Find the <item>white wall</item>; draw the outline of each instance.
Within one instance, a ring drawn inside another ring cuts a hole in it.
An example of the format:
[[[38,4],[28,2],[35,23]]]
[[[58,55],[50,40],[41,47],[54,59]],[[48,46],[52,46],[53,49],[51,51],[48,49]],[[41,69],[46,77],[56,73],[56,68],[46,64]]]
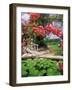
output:
[[[40,4],[55,5],[72,6],[72,0],[0,0],[0,90],[25,90],[23,89],[28,90],[45,90],[43,89],[48,90],[71,90],[72,88],[72,77],[71,79],[71,83],[69,84],[64,84],[50,85],[36,86],[19,87],[12,87],[8,85],[9,79],[9,4],[12,3],[31,3]],[[72,11],[72,7],[71,6],[71,11]],[[72,16],[72,12],[71,13],[71,18]],[[71,67],[72,69],[72,64]],[[72,76],[72,71],[71,74]],[[71,37],[72,39],[72,36]],[[72,51],[72,48],[71,49]]]

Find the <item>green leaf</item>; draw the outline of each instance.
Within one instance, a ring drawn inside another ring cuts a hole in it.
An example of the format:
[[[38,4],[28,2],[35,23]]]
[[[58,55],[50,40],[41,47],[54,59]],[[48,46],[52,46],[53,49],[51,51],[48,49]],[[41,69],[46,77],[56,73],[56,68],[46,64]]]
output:
[[[39,71],[34,69],[33,68],[30,72],[30,76],[38,76],[39,75]]]
[[[42,70],[39,72],[39,76],[44,76],[42,75],[46,74],[46,70]]]
[[[21,72],[22,70],[21,74],[22,72],[22,76],[44,76],[49,75],[47,76],[57,75],[61,75],[61,73],[58,69],[57,61],[55,60],[44,58],[28,58],[24,60],[22,60]],[[63,62],[62,61],[62,63],[63,63]]]

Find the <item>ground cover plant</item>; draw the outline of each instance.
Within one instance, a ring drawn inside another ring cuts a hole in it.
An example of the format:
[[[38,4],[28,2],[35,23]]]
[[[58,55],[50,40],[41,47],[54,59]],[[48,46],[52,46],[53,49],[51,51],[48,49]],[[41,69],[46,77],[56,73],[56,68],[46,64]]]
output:
[[[40,58],[26,58],[21,60],[23,61],[21,62],[22,64],[22,68],[21,66],[22,70],[21,68],[22,72],[22,77],[36,76],[48,76],[61,75],[63,74],[63,64],[62,59],[60,62],[58,59],[58,61],[54,59]]]

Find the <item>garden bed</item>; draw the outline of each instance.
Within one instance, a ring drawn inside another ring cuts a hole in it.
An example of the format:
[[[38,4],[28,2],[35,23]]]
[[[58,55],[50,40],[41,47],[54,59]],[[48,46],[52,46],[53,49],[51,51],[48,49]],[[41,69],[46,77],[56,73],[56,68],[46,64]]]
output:
[[[22,73],[21,72],[22,77],[26,77],[37,76],[53,76],[56,75],[54,76],[59,75],[63,75],[63,63],[62,59],[56,59],[58,60],[54,59],[39,57],[34,58],[36,57],[32,57],[30,58],[23,58],[21,64],[22,64],[21,67],[22,65],[21,69]]]

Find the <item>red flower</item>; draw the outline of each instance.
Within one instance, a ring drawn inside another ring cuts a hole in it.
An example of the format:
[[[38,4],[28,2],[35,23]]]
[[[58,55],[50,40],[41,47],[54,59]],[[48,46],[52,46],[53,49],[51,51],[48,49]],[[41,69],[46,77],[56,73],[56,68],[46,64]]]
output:
[[[34,33],[35,33],[39,36],[40,36],[44,37],[46,34],[46,30],[42,27],[44,26],[37,26],[39,27],[34,27],[32,28]]]
[[[35,21],[39,19],[40,18],[40,14],[38,13],[31,13],[31,20]]]
[[[47,24],[45,27],[45,29],[46,29],[48,33],[52,33],[51,32],[59,37],[60,37],[64,34],[61,32],[62,31],[58,29],[51,24]]]
[[[47,24],[45,27],[46,30],[50,32],[51,32],[51,24]]]
[[[41,26],[37,26],[39,27],[37,28],[44,29],[44,27],[40,25]]]

